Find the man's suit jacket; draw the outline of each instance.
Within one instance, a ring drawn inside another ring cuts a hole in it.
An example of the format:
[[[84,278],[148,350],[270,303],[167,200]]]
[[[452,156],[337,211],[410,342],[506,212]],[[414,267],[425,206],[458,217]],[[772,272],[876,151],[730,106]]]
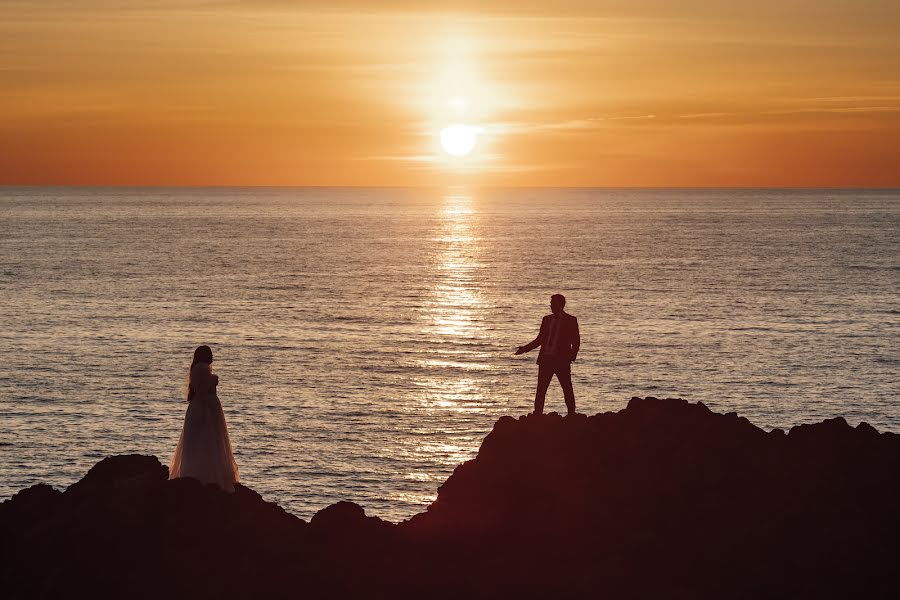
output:
[[[552,322],[554,315],[548,315],[543,318],[538,336],[531,342],[522,348],[527,352],[539,346],[541,347],[536,363],[541,364],[550,360],[565,360],[570,362],[575,360],[580,347],[580,336],[577,318],[564,312],[557,318],[561,319],[560,328],[558,334],[558,352],[556,356],[549,357],[546,350]]]

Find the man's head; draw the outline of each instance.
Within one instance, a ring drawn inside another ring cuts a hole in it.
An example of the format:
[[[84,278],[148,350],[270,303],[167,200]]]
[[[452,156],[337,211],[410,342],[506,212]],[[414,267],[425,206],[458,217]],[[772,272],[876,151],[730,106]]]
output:
[[[565,297],[561,294],[555,294],[551,296],[550,308],[553,314],[558,314],[562,313],[566,303]]]

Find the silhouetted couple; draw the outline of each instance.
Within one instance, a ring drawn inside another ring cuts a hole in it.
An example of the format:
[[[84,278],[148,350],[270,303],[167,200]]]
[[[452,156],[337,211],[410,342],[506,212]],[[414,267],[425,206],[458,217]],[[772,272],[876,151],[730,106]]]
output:
[[[535,399],[534,414],[542,414],[547,390],[554,374],[562,387],[569,416],[575,413],[575,399],[571,375],[571,363],[576,359],[580,346],[580,335],[576,317],[565,312],[566,298],[560,294],[554,294],[551,298],[550,306],[552,313],[543,318],[538,335],[533,341],[516,349],[515,355],[526,353],[540,346],[540,351],[537,359],[538,369],[538,379]]]
[[[212,483],[231,493],[239,479],[222,406],[217,394],[218,376],[212,371],[213,355],[210,347],[203,345],[195,350],[189,371],[186,389],[187,408],[182,432],[171,462],[169,478],[191,477],[205,483]],[[556,375],[563,390],[569,415],[575,414],[575,400],[571,376],[571,362],[575,360],[580,346],[580,339],[577,318],[564,312],[566,299],[559,293],[551,296],[551,314],[543,318],[538,336],[528,344],[517,348],[515,355],[526,353],[537,347],[541,347],[537,362],[539,366],[534,413],[542,414],[546,392],[553,376]]]

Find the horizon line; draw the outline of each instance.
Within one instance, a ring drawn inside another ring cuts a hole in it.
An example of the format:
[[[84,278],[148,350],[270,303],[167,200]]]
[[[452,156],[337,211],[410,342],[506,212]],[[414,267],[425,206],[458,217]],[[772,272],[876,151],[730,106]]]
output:
[[[294,185],[226,184],[44,184],[21,183],[0,183],[0,189],[17,188],[70,188],[93,189],[324,189],[384,189],[407,190],[436,190],[459,189],[488,190],[519,189],[616,190],[657,191],[673,190],[696,191],[755,190],[836,191],[900,191],[900,184],[893,186],[822,186],[783,185],[687,186],[615,186],[593,185],[475,185],[452,184],[440,185],[370,185],[348,184]]]

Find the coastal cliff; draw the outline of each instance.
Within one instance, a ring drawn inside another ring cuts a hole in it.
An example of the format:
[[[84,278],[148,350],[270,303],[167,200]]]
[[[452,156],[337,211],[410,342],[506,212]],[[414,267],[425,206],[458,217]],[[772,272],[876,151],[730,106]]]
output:
[[[111,456],[94,466],[83,479],[62,492],[40,484],[24,490],[0,505],[0,592],[4,598],[120,597],[172,598],[419,597],[631,598],[896,597],[895,570],[900,553],[900,435],[879,432],[864,423],[853,428],[840,418],[768,433],[733,413],[717,414],[702,405],[674,399],[633,398],[621,412],[563,418],[556,414],[499,419],[474,459],[459,466],[439,489],[437,500],[424,512],[398,525],[367,516],[358,505],[343,501],[321,510],[307,524],[242,485],[231,496],[189,479],[167,481],[168,470],[154,456]]]

